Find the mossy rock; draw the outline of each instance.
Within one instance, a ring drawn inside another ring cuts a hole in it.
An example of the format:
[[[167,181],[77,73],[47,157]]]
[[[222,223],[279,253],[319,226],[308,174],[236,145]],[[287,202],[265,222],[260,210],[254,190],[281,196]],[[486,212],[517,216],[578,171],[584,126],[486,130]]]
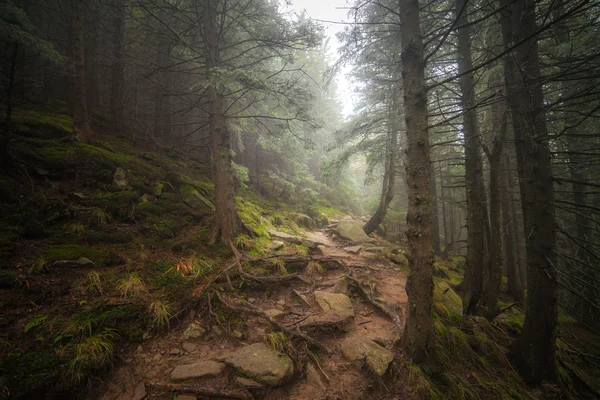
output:
[[[192,208],[199,211],[214,211],[215,207],[209,200],[198,192],[193,186],[187,185],[181,185],[180,188],[180,194],[183,202]]]
[[[73,122],[71,117],[63,114],[43,113],[31,110],[15,109],[13,112],[13,122],[17,134],[29,137],[34,137],[44,139],[55,139],[73,135]]]
[[[446,281],[440,280],[435,283],[434,288],[434,300],[442,304],[450,311],[458,315],[462,315],[463,309],[462,301],[460,297],[452,288]]]
[[[240,197],[236,197],[236,203],[238,214],[244,225],[253,231],[256,235],[264,237],[270,237],[268,232],[269,224],[267,220],[262,215],[263,213],[261,208],[254,204]]]

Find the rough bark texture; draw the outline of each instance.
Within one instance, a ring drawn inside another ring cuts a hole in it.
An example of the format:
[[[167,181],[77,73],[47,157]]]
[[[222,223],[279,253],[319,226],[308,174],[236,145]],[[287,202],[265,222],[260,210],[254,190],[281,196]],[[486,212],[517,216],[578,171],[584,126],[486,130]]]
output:
[[[72,93],[71,99],[72,103],[71,106],[74,130],[80,135],[85,138],[90,138],[90,130],[87,103],[86,88],[85,65],[84,34],[84,23],[83,0],[72,0],[71,17],[71,55],[74,66],[74,74],[71,79]]]
[[[421,34],[418,0],[400,0],[401,37],[402,51],[401,56],[407,140],[406,176],[408,192],[407,232],[409,273],[406,286],[409,301],[407,320],[402,342],[410,359],[418,363],[428,361],[434,354],[433,340],[433,320],[432,307],[433,281],[432,277],[433,265],[431,246],[430,165],[430,152],[427,128],[427,95],[424,76],[423,44]]]
[[[510,166],[508,155],[504,155],[504,170],[502,174],[502,214],[503,236],[503,244],[506,256],[505,263],[507,274],[507,284],[508,294],[513,297],[516,301],[522,301],[524,297],[523,286],[519,270],[519,265],[516,244],[516,227],[515,218],[513,214],[513,207],[511,207],[512,200],[511,191],[511,187],[509,182]]]
[[[452,245],[452,234],[450,230],[449,223],[447,219],[445,189],[444,191],[445,181],[443,173],[442,175],[441,161],[438,164],[438,174],[440,178],[440,188],[441,196],[442,216],[443,227],[444,241],[444,248],[442,256],[447,259]]]
[[[115,132],[120,133],[124,131],[124,84],[123,48],[125,37],[125,0],[115,0],[114,5],[115,5],[113,25],[114,25],[113,48],[113,62],[111,68],[111,86],[110,99],[111,121]]]
[[[204,0],[204,7],[205,40],[208,53],[209,79],[210,84],[207,90],[209,120],[215,189],[215,217],[212,237],[214,241],[221,239],[224,243],[230,243],[240,229],[241,223],[237,212],[234,194],[234,188],[232,168],[231,137],[227,127],[226,119],[224,113],[224,102],[223,95],[216,87],[212,70],[219,67],[219,31],[217,23],[217,10],[218,0]]]
[[[440,241],[440,235],[438,210],[437,193],[437,182],[435,170],[433,163],[430,166],[430,188],[431,198],[432,220],[432,247],[433,251],[436,256],[441,256]]]
[[[467,252],[465,266],[465,277],[460,286],[462,292],[464,313],[469,314],[476,314],[481,297],[483,286],[484,252],[485,247],[484,238],[484,223],[483,178],[479,129],[475,104],[475,86],[473,73],[466,73],[459,78],[462,95],[462,104],[464,111],[465,165],[467,212]],[[461,74],[472,69],[470,29],[468,23],[469,8],[465,0],[457,0],[456,9],[458,17],[458,67]]]
[[[522,172],[524,190],[521,194],[524,212],[527,250],[527,299],[525,320],[521,334],[511,349],[510,356],[519,371],[529,382],[536,384],[546,380],[555,381],[557,376],[555,350],[557,315],[557,300],[554,201],[553,181],[542,87],[539,81],[540,71],[537,39],[533,37],[517,47],[514,55],[517,69],[505,68],[507,84],[513,91],[523,90],[517,100],[511,103],[513,118],[523,121],[523,129],[514,129],[516,145],[520,150],[522,157],[518,160],[519,168]],[[512,43],[505,40],[510,38],[508,19],[512,19],[512,26],[518,26],[516,33],[518,40],[525,40],[536,30],[535,7],[535,0],[519,0],[503,12],[503,35],[506,49]],[[509,5],[511,0],[502,0],[502,4]],[[518,69],[519,73],[510,74]]]

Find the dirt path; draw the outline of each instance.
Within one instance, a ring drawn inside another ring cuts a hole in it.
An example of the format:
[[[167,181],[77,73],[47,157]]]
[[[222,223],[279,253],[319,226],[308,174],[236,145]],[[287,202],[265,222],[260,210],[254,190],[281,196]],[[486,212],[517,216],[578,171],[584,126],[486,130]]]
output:
[[[268,321],[257,316],[244,316],[241,324],[233,324],[228,333],[204,315],[190,314],[181,327],[166,334],[155,333],[136,348],[132,348],[120,355],[121,362],[107,383],[101,400],[138,400],[146,397],[171,399],[147,382],[173,384],[174,376],[186,366],[196,364],[196,370],[178,381],[219,393],[230,391],[248,398],[279,399],[356,399],[377,392],[376,399],[395,398],[391,393],[387,393],[380,377],[387,369],[394,344],[403,329],[407,299],[405,290],[406,276],[397,266],[381,256],[381,249],[372,244],[361,248],[358,255],[343,249],[348,243],[331,237],[331,232],[320,231],[307,234],[310,239],[322,243],[313,253],[336,258],[342,265],[326,265],[322,273],[313,273],[310,279],[255,285],[245,287],[245,305],[272,315],[283,326],[306,333],[324,345],[329,351],[304,352],[286,347],[294,363],[293,373],[274,383],[264,377],[255,378],[259,372],[252,372],[256,365],[248,367],[227,361],[233,355],[241,355],[249,345],[260,343],[276,338]],[[186,397],[179,394],[179,399],[208,398],[188,392]],[[287,357],[279,355],[273,362],[286,361]],[[365,348],[365,344],[376,351],[373,355]],[[218,370],[207,373],[206,368],[214,367]],[[352,360],[352,352],[360,354]],[[212,299],[213,307],[219,302]],[[259,357],[255,351],[251,356]]]

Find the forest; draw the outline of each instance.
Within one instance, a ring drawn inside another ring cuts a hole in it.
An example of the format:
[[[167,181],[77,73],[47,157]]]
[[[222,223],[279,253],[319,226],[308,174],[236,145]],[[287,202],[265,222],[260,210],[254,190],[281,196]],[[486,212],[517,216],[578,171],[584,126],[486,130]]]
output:
[[[587,0],[0,0],[0,399],[197,399],[333,400],[470,399],[600,399],[600,56],[600,1]]]

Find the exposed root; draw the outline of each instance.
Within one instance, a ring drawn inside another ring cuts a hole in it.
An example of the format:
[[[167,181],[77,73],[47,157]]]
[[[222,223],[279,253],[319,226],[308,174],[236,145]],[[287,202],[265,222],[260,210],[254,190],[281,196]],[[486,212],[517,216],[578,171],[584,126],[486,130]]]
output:
[[[350,274],[346,274],[346,278],[348,279],[350,284],[354,287],[377,309],[387,316],[393,321],[400,327],[403,328],[403,319],[401,315],[395,309],[379,299],[373,297],[371,293],[364,287],[361,281],[351,276]]]
[[[330,352],[324,345],[307,335],[298,330],[294,330],[284,326],[276,321],[265,313],[250,306],[240,306],[231,304],[223,299],[223,297],[217,292],[215,292],[215,296],[221,301],[223,305],[238,313],[245,315],[252,315],[260,317],[269,322],[273,328],[286,334],[304,341],[310,345],[324,351],[329,354]]]
[[[146,385],[157,391],[164,392],[173,392],[188,393],[206,397],[231,399],[248,400],[252,400],[253,396],[246,390],[230,390],[224,389],[220,390],[189,384],[170,384],[146,381]]]

